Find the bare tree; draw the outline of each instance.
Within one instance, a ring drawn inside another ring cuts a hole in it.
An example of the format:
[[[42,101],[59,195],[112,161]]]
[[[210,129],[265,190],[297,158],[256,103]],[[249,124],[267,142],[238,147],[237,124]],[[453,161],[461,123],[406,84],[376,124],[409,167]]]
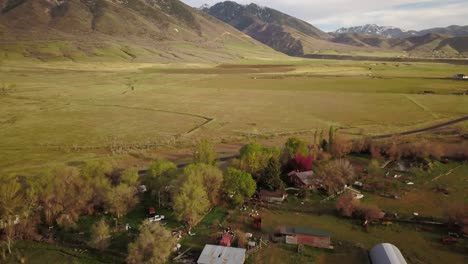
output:
[[[351,217],[359,204],[359,200],[355,199],[354,195],[350,192],[345,192],[345,193],[341,195],[338,199],[336,204],[336,208],[338,211],[342,216]]]
[[[394,136],[387,146],[386,145],[385,153],[387,157],[391,160],[392,160],[396,161],[400,159],[402,154],[399,145],[399,138]]]
[[[352,143],[349,139],[342,135],[336,135],[334,139],[333,145],[331,147],[332,153],[334,157],[341,158],[350,153],[352,149]]]
[[[342,159],[334,160],[329,162],[322,167],[318,169],[318,174],[322,181],[322,183],[326,191],[330,194],[332,194],[343,190],[344,186],[348,183],[354,178],[355,174],[353,167],[348,160]]]
[[[383,159],[382,155],[382,151],[380,146],[377,143],[373,142],[370,146],[370,152],[373,159],[377,160],[381,160]]]
[[[357,211],[359,211],[361,216],[362,216],[363,220],[369,221],[381,219],[382,217],[382,212],[377,206],[373,205],[361,205],[357,207]]]

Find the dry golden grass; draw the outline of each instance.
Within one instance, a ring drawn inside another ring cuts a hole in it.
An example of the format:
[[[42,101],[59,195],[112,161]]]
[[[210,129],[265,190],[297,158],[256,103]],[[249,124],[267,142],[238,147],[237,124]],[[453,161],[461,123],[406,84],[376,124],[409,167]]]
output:
[[[248,138],[284,136],[300,132],[306,137],[312,135],[315,130],[327,129],[331,124],[355,133],[376,134],[402,131],[422,127],[468,114],[468,97],[451,94],[468,89],[468,84],[451,80],[425,79],[433,75],[447,75],[451,72],[463,72],[467,67],[444,65],[420,64],[402,69],[389,65],[360,62],[301,60],[294,59],[289,61],[268,63],[251,60],[251,65],[178,64],[108,63],[31,63],[5,62],[0,69],[0,88],[6,87],[0,96],[0,147],[2,151],[0,166],[2,171],[20,171],[29,167],[44,166],[69,159],[59,151],[75,152],[77,158],[104,157],[112,146],[124,146],[128,148],[150,149],[165,146],[186,145],[201,138],[227,142],[244,140]],[[429,88],[436,95],[418,95]],[[370,74],[398,77],[373,78]],[[368,67],[379,67],[376,72]]]

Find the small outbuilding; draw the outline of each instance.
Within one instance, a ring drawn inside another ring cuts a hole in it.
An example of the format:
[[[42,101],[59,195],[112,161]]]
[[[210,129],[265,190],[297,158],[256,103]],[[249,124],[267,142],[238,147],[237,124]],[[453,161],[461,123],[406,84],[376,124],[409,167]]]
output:
[[[234,238],[230,233],[224,233],[221,237],[219,244],[221,246],[230,247]]]
[[[392,244],[388,243],[382,243],[373,247],[369,252],[369,256],[372,264],[407,264],[407,263],[400,251],[397,247]]]
[[[246,254],[246,249],[229,247],[219,246],[206,244],[201,254],[198,259],[197,264],[242,264],[245,262]]]
[[[286,192],[282,191],[278,191],[274,192],[265,190],[262,190],[258,192],[259,200],[266,202],[273,203],[282,203],[286,199],[288,195]]]
[[[276,242],[284,242],[288,244],[301,245],[305,245],[319,248],[332,249],[333,247],[331,244],[331,234],[326,231],[308,228],[300,227],[283,227],[278,227],[272,239]]]

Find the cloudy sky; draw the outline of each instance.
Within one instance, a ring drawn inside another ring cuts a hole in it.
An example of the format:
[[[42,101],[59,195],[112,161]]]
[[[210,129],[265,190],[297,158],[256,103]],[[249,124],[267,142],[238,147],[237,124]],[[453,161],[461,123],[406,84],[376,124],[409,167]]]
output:
[[[342,27],[356,26],[366,24],[376,24],[384,26],[394,26],[409,30],[419,30],[434,27],[443,27],[451,25],[468,25],[468,0],[237,0],[238,3],[245,4],[253,2],[262,6],[267,6],[300,18],[316,26],[325,31],[332,31]],[[181,0],[194,7],[199,7],[203,4],[213,5],[221,0]]]

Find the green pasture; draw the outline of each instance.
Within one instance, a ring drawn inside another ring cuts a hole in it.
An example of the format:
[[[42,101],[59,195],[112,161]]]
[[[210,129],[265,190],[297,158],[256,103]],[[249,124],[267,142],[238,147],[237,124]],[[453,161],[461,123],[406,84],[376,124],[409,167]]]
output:
[[[192,64],[165,64],[96,62],[92,63],[51,62],[43,63],[5,61],[0,66],[0,172],[33,172],[48,166],[82,159],[121,158],[126,156],[125,150],[117,157],[114,148],[147,150],[191,144],[201,138],[208,138],[217,142],[236,142],[257,137],[271,137],[299,132],[311,135],[317,130],[327,129],[331,124],[341,128],[343,133],[350,132],[370,135],[403,131],[427,126],[464,116],[468,113],[468,96],[456,95],[468,89],[468,83],[449,79],[456,73],[467,72],[468,67],[443,64],[360,62],[293,59],[289,60],[269,61],[253,59],[238,65]],[[57,43],[51,50],[65,48],[67,43]],[[421,94],[427,90],[434,94]]]

